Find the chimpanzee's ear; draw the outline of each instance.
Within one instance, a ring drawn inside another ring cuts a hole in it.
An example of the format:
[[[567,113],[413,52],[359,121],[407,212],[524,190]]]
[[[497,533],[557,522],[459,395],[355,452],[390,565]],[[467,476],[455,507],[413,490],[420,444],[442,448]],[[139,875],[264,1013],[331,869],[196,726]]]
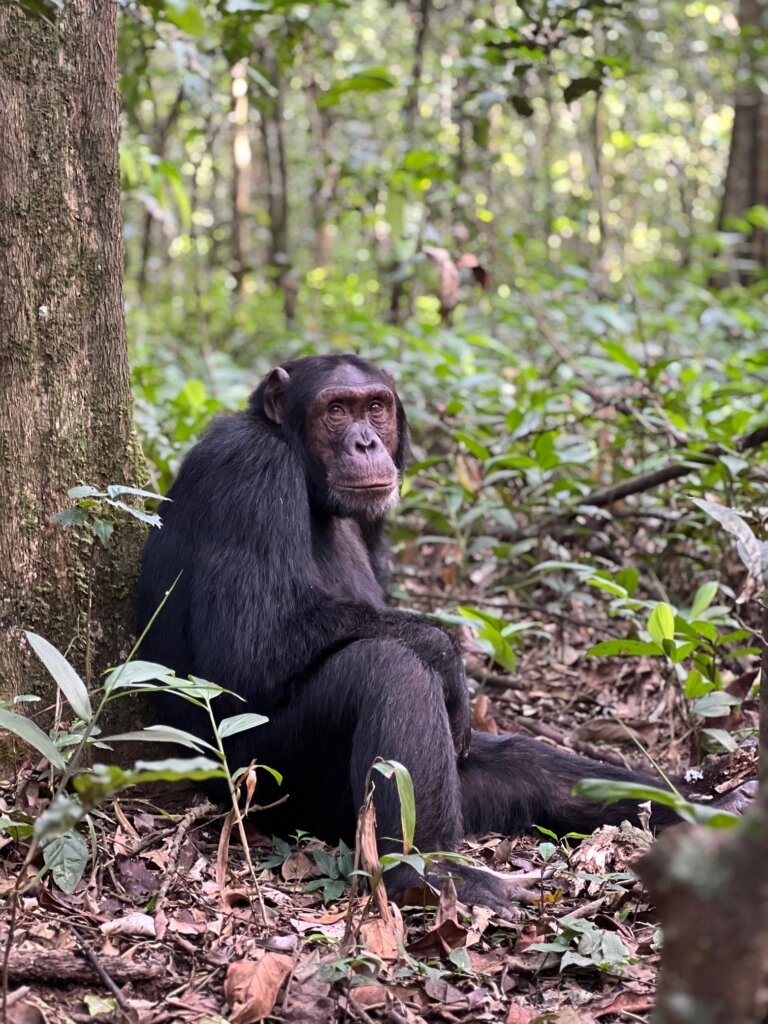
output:
[[[276,424],[281,424],[284,418],[285,394],[285,389],[289,379],[289,373],[280,366],[271,371],[265,381],[263,395],[264,411],[267,417]]]

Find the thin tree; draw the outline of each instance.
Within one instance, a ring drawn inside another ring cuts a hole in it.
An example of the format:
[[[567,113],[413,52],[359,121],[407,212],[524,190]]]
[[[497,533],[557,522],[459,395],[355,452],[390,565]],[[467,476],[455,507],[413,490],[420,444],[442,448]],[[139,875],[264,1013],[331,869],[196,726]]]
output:
[[[143,461],[133,428],[122,296],[122,256],[118,154],[119,116],[116,56],[116,4],[97,0],[69,0],[64,4],[0,4],[0,381],[0,492],[4,509],[0,524],[0,698],[35,688],[46,694],[38,662],[31,658],[21,630],[33,629],[67,651],[88,679],[125,653],[132,627],[133,583],[142,531],[131,525],[118,528],[105,548],[92,534],[62,528],[53,517],[68,505],[67,490],[76,484],[140,483]]]
[[[768,95],[765,90],[768,62],[764,50],[764,41],[768,32],[768,2],[764,0],[739,0],[738,13],[741,43],[738,77],[734,102],[734,118],[727,173],[720,214],[720,229],[727,229],[733,218],[743,218],[754,206],[768,207]],[[768,267],[768,231],[762,221],[755,226],[736,255],[741,257],[737,275],[744,281],[755,269]]]

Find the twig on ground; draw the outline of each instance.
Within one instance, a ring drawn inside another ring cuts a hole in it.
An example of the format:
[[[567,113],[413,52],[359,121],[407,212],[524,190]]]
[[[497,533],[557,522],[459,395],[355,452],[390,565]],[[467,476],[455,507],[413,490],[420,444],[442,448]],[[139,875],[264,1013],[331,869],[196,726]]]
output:
[[[163,879],[155,901],[154,912],[157,913],[162,907],[175,874],[183,841],[193,823],[201,818],[216,812],[216,808],[209,800],[191,808],[180,820],[176,828],[176,832],[170,848],[169,855]]]

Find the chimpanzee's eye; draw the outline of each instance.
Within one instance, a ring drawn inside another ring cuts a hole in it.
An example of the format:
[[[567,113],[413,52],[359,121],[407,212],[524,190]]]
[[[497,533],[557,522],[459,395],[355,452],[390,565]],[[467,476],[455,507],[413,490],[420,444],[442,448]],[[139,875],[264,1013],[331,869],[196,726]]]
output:
[[[383,402],[377,401],[372,401],[369,406],[369,412],[374,415],[380,415],[384,410]]]
[[[328,407],[328,412],[331,416],[336,417],[343,416],[345,411],[343,406],[337,402],[332,402]]]

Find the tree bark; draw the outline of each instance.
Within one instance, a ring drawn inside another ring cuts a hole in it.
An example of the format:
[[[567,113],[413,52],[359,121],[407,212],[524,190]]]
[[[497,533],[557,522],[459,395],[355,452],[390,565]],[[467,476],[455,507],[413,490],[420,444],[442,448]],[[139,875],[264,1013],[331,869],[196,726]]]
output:
[[[4,386],[0,409],[0,596],[0,698],[31,691],[52,697],[52,682],[29,650],[21,630],[32,628],[68,654],[88,680],[127,653],[133,626],[133,589],[143,531],[132,521],[118,524],[106,549],[83,529],[63,529],[52,517],[68,505],[67,489],[78,484],[141,483],[144,462],[134,433],[122,299],[122,244],[118,158],[119,113],[116,58],[116,5],[99,0],[70,0],[57,11],[51,4],[45,17],[34,17],[16,3],[0,5],[0,378]]]
[[[768,96],[760,86],[760,73],[765,74],[765,57],[761,55],[761,43],[768,31],[768,0],[740,0],[738,11],[742,49],[739,65],[739,78],[734,101],[734,117],[727,173],[721,207],[719,228],[727,230],[730,218],[742,218],[750,208],[757,205],[768,206]],[[768,266],[768,231],[761,227],[755,227],[737,251],[737,276],[745,281],[756,268]]]
[[[737,827],[725,831],[681,824],[663,836],[637,866],[659,912],[665,934],[654,1024],[763,1024],[768,1006],[768,704],[763,686],[760,709],[760,786],[755,806]],[[762,680],[768,679],[768,608],[763,613],[762,646]]]
[[[250,238],[247,217],[250,205],[252,157],[249,134],[249,104],[247,71],[248,67],[246,60],[240,60],[231,69],[232,121],[233,125],[232,146],[232,210],[231,243],[232,271],[237,283],[237,292],[242,297],[245,272],[251,267]]]
[[[287,164],[285,148],[284,125],[285,83],[279,55],[270,54],[265,46],[259,54],[259,63],[267,68],[274,91],[273,95],[264,97],[259,105],[267,197],[267,204],[270,226],[270,239],[268,261],[273,279],[283,293],[284,312],[287,324],[291,325],[295,322],[296,308],[296,287],[292,276],[289,252],[289,202]]]

